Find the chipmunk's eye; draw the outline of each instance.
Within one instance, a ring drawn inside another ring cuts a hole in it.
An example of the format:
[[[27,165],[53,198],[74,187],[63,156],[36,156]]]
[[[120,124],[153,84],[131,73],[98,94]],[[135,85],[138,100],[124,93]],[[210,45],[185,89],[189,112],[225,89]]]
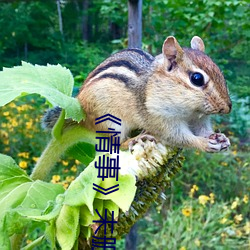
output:
[[[196,73],[191,73],[190,75],[190,79],[192,83],[196,86],[200,87],[204,85],[204,78],[202,74],[198,72],[194,72]]]

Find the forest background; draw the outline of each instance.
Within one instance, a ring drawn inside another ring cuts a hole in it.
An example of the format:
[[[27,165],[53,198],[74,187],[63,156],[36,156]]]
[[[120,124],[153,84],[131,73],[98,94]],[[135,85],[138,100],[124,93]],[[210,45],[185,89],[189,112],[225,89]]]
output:
[[[230,151],[219,154],[206,154],[196,151],[184,151],[186,158],[182,171],[173,182],[171,189],[166,191],[166,201],[155,205],[138,224],[138,234],[137,249],[248,249],[250,242],[249,201],[250,181],[249,174],[250,170],[249,141],[250,115],[249,111],[250,101],[250,75],[249,71],[250,55],[250,1],[221,1],[211,0],[193,1],[143,0],[143,21],[142,45],[143,49],[154,55],[161,53],[161,46],[167,36],[174,35],[182,46],[188,47],[192,37],[197,34],[204,40],[207,54],[219,65],[225,75],[233,102],[233,110],[230,115],[214,118],[215,127],[230,137],[232,146]],[[91,70],[112,53],[127,47],[128,11],[127,1],[98,0],[26,1],[15,0],[11,1],[0,1],[0,68],[20,65],[22,60],[35,64],[60,64],[69,68],[74,76],[76,87],[80,86]],[[0,153],[12,155],[22,168],[30,172],[30,167],[36,160],[46,143],[48,136],[41,128],[40,119],[47,106],[38,96],[30,96],[27,100],[21,99],[0,109]],[[51,176],[51,181],[61,183],[66,187],[77,175],[84,166],[65,157],[58,165],[57,172]],[[119,248],[124,250],[124,239],[116,243]],[[33,234],[40,234],[35,229]],[[31,236],[27,241],[33,241]]]

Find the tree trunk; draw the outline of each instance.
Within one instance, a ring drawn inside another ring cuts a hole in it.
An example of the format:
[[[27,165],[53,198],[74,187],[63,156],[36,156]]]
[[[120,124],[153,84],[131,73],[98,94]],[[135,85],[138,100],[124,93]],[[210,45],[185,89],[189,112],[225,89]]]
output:
[[[134,224],[133,228],[132,226],[129,233],[127,234],[126,239],[125,249],[128,250],[136,250],[137,234],[137,224]]]
[[[128,47],[131,48],[141,48],[142,46],[142,0],[129,0],[128,3],[128,16],[129,14],[128,23]]]
[[[83,13],[82,18],[82,39],[86,41],[88,41],[90,37],[89,36],[89,19],[88,12],[89,4],[89,0],[83,0],[82,3],[82,9]]]
[[[62,36],[63,36],[63,26],[62,17],[60,4],[60,0],[57,0],[57,9],[58,13],[59,25],[59,29]]]

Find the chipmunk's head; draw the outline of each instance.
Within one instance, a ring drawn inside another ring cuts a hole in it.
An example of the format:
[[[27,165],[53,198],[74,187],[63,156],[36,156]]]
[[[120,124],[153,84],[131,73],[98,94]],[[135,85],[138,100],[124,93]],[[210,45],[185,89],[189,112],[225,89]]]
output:
[[[197,111],[206,114],[224,113],[225,114],[230,112],[232,106],[227,87],[226,82],[222,73],[216,64],[204,53],[205,47],[202,39],[198,36],[194,36],[191,41],[191,48],[181,48],[175,37],[171,36],[165,40],[162,49],[162,54],[161,59],[163,67],[163,70],[167,77],[175,79],[171,82],[178,85],[185,98],[190,99]],[[171,87],[174,87],[172,83]]]

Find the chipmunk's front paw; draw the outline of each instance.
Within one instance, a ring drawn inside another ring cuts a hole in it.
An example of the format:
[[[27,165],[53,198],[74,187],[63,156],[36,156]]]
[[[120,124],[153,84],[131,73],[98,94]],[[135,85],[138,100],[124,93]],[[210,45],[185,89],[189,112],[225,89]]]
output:
[[[220,133],[213,133],[215,134],[211,134],[208,139],[208,145],[207,152],[218,152],[227,150],[230,146],[230,142],[229,140],[224,134]]]

